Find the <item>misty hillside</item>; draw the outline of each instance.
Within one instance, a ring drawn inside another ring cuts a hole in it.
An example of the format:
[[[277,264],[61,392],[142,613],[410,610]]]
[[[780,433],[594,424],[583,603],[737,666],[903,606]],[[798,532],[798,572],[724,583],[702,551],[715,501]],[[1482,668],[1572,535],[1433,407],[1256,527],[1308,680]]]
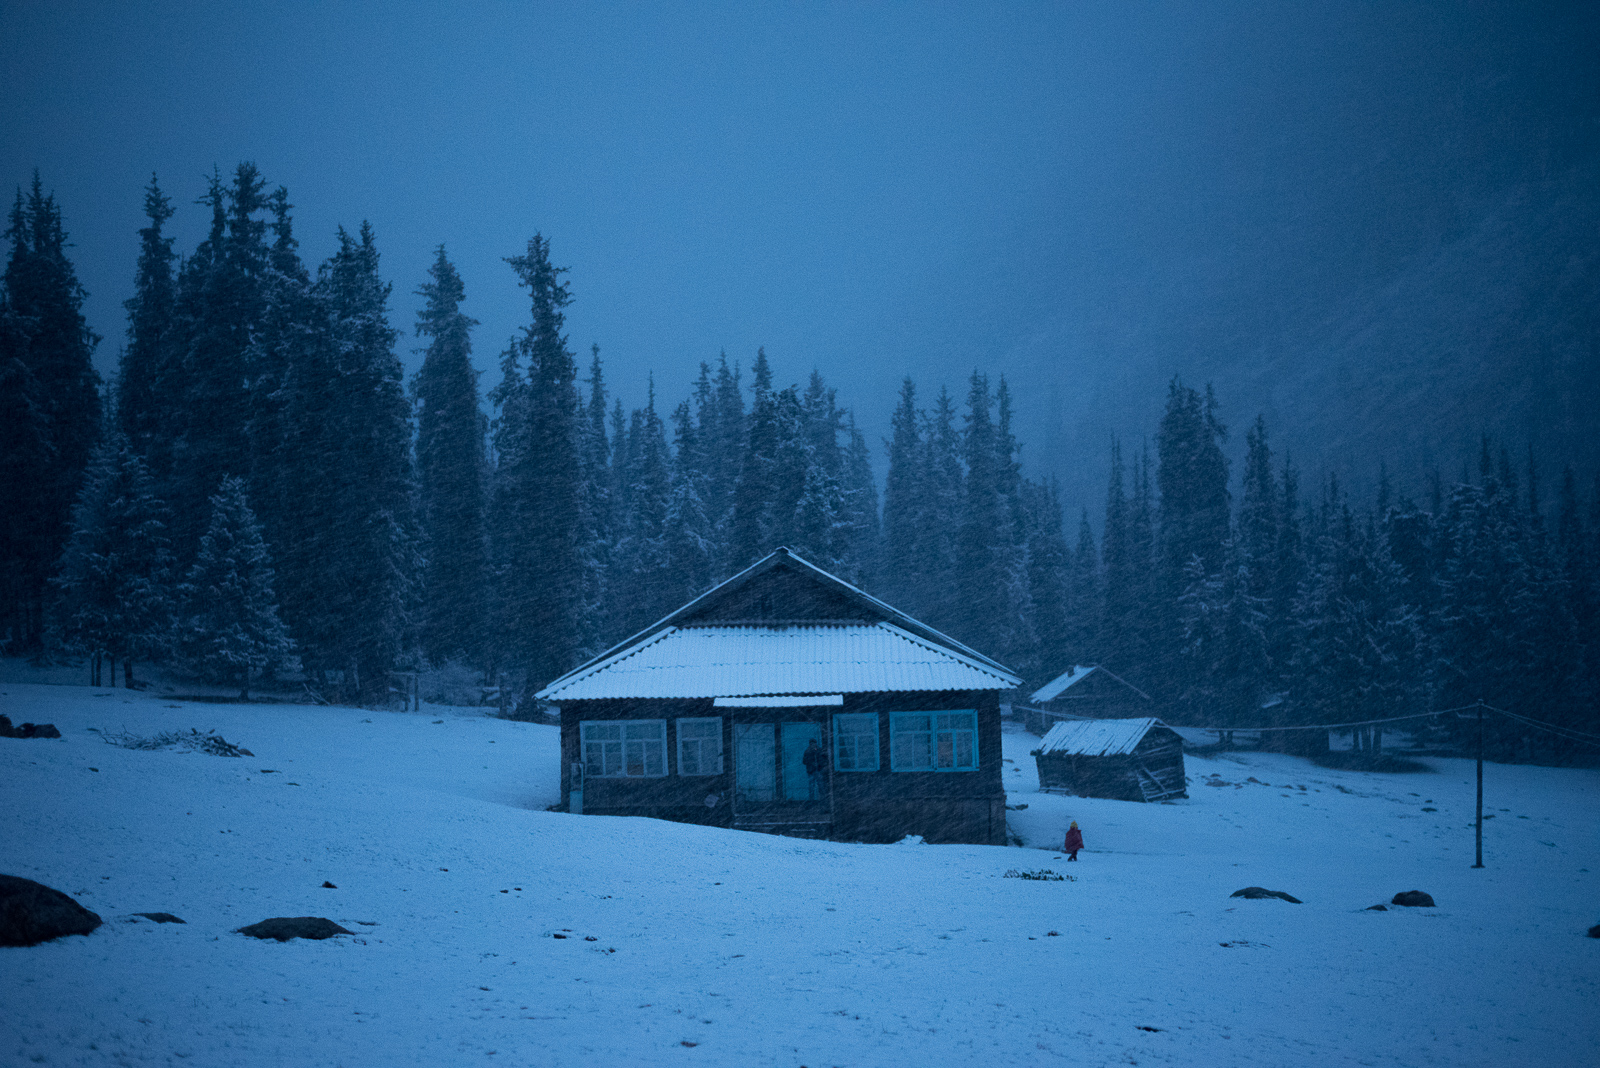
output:
[[[1231,398],[1238,423],[1259,407],[1302,457],[1339,457],[1359,483],[1373,479],[1379,461],[1407,473],[1438,465],[1449,480],[1485,432],[1520,447],[1526,442],[1547,459],[1569,458],[1587,467],[1600,449],[1590,430],[1600,395],[1600,243],[1600,205],[1594,195],[1600,180],[1592,164],[1540,185],[1524,184],[1484,210],[1476,224],[1416,256],[1402,271],[1362,288],[1291,340],[1246,354],[1217,377],[1219,393]]]

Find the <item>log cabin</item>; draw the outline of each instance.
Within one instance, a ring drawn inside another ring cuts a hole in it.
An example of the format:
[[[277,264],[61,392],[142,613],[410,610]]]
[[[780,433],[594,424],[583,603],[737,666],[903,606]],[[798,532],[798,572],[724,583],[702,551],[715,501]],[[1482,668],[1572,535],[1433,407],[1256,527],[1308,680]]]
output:
[[[560,708],[562,807],[575,813],[648,817],[786,835],[849,841],[890,842],[915,834],[930,843],[1006,844],[999,694],[1021,684],[1011,670],[781,548],[661,620],[546,686],[537,696]]]

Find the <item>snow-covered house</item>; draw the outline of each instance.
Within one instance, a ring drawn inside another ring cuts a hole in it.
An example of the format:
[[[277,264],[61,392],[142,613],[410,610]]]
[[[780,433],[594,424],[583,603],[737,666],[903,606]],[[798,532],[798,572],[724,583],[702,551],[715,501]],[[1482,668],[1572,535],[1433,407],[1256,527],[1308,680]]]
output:
[[[1055,723],[1074,719],[1093,718],[1103,719],[1148,716],[1154,712],[1154,702],[1146,693],[1101,666],[1075,665],[1030,694],[1030,707],[1022,710],[1027,730],[1043,736]]]
[[[1021,683],[1007,668],[781,548],[655,624],[548,685],[538,696],[560,707],[563,804],[573,812],[639,816],[836,840],[892,841],[913,833],[930,842],[1005,844],[999,693]]]
[[[1093,797],[1146,802],[1187,797],[1182,738],[1154,716],[1125,719],[1062,721],[1049,728],[1039,749],[1034,751],[1041,791]]]

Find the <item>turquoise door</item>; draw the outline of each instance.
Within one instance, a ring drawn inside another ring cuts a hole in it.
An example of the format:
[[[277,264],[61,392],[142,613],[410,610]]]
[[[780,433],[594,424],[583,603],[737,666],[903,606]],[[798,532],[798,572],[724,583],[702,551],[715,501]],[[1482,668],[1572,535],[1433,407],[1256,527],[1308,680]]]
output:
[[[734,724],[735,760],[735,787],[736,801],[746,804],[770,804],[777,797],[775,724],[770,723]]]

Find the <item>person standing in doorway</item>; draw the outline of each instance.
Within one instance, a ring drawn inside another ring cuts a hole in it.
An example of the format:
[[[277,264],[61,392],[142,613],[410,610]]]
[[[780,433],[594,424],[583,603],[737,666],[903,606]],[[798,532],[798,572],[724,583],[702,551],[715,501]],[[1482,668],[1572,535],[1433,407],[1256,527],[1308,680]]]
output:
[[[1077,861],[1077,854],[1084,846],[1083,836],[1076,821],[1072,821],[1065,835],[1063,851],[1068,853],[1068,861]]]
[[[814,800],[820,798],[822,790],[822,777],[826,756],[817,739],[812,738],[803,754],[802,761],[808,776],[809,798]]]

